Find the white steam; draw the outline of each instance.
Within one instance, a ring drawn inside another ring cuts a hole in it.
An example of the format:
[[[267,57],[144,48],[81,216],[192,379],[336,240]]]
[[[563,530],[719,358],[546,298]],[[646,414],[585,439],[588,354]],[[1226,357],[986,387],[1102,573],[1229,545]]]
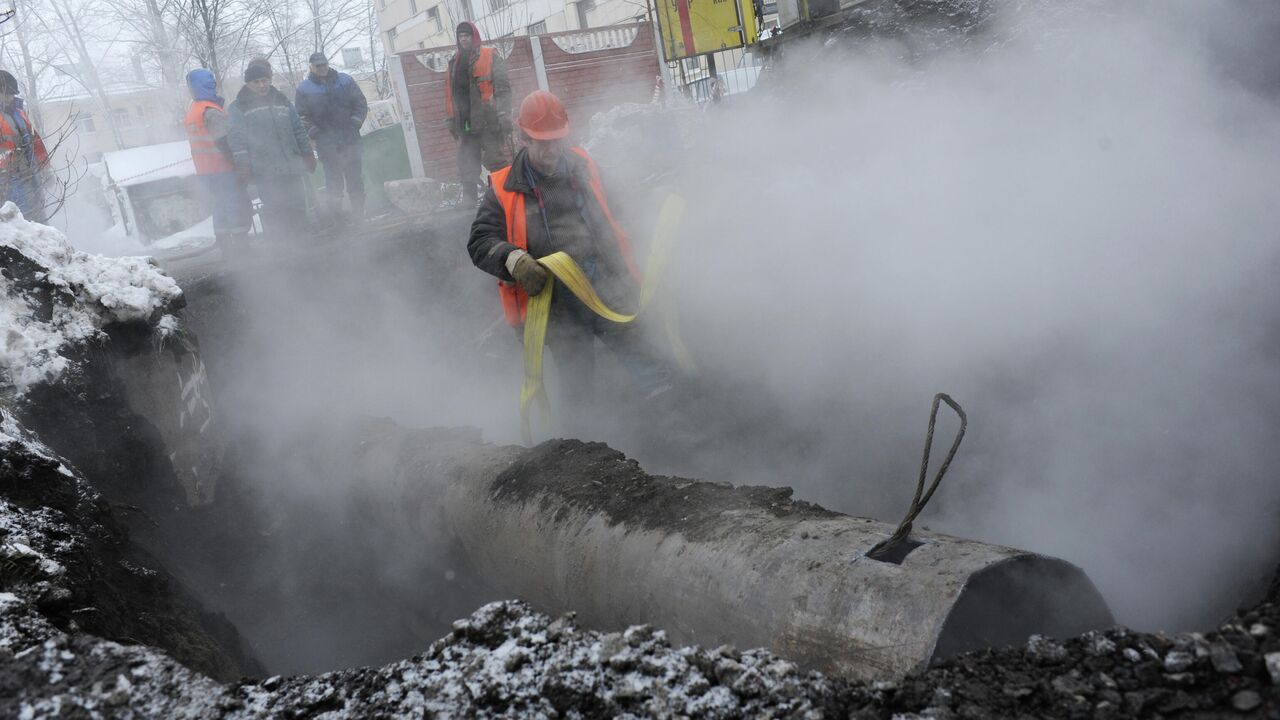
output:
[[[729,376],[780,408],[777,427],[809,427],[815,439],[801,448],[771,447],[766,461],[755,455],[772,428],[722,451],[751,461],[719,460],[720,479],[787,485],[845,511],[896,520],[914,483],[929,400],[936,391],[951,392],[971,413],[970,435],[926,522],[944,531],[1054,554],[1083,565],[1126,624],[1170,630],[1214,621],[1274,560],[1280,528],[1277,432],[1280,393],[1276,372],[1277,267],[1280,214],[1280,111],[1224,73],[1201,26],[1247,41],[1254,4],[1005,4],[988,31],[962,48],[906,59],[907,42],[850,40],[792,53],[788,67],[722,114],[701,142],[688,187],[692,210],[681,257],[681,307],[692,342],[720,377]]]

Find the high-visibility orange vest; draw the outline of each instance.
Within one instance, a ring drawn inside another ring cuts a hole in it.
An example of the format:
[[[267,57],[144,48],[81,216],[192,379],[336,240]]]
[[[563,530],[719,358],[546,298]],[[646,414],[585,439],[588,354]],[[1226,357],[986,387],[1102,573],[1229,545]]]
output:
[[[15,150],[19,148],[21,137],[18,129],[13,127],[9,121],[7,113],[0,113],[0,169],[9,168],[9,158]],[[12,114],[19,116],[30,132],[37,167],[43,167],[48,161],[48,154],[43,141],[32,125],[24,110],[20,108],[15,108]]]
[[[197,174],[210,174],[230,172],[235,170],[234,164],[212,137],[206,125],[204,116],[205,110],[212,108],[224,112],[217,103],[209,101],[196,101],[191,104],[184,122],[189,138],[192,157]]]
[[[484,105],[491,105],[494,92],[494,87],[492,75],[493,57],[493,47],[481,47],[478,56],[472,68],[472,78],[479,92],[481,100]],[[447,118],[453,119],[455,115],[452,83],[454,64],[460,60],[456,56],[449,66],[449,77],[445,83],[446,105]]]
[[[504,209],[508,242],[523,250],[528,250],[525,194],[504,189],[505,182],[511,170],[511,165],[490,174],[490,182],[497,198]],[[610,226],[619,245],[620,252],[631,276],[639,282],[640,276],[632,255],[629,237],[616,222],[607,203],[597,167],[586,151],[578,146],[570,149],[586,161],[589,175],[589,185]],[[514,327],[522,325],[525,319],[528,301],[528,295],[514,283],[499,280],[498,285],[505,318],[508,324]]]

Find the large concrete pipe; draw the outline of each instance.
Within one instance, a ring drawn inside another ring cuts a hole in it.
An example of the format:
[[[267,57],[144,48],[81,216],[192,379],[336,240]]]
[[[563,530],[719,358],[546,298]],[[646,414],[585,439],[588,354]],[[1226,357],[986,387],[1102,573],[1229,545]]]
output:
[[[752,488],[649,475],[634,462],[601,444],[554,440],[529,450],[483,445],[477,438],[408,432],[384,424],[366,437],[363,475],[384,486],[378,494],[397,506],[389,511],[412,516],[417,532],[456,544],[474,570],[502,596],[524,598],[550,613],[574,611],[585,625],[609,630],[644,622],[666,630],[674,642],[709,646],[766,647],[804,666],[856,679],[891,679],[953,654],[976,648],[1020,643],[1033,633],[1062,636],[1110,625],[1112,616],[1084,572],[1063,560],[924,531],[911,536],[919,544],[897,562],[872,561],[865,553],[895,530],[890,524],[838,514],[791,498],[790,489]]]

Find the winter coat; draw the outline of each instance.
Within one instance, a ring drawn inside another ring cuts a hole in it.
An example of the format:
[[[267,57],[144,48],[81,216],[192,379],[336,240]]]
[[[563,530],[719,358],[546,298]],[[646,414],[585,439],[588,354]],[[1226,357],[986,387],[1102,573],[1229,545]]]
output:
[[[44,222],[43,174],[49,163],[48,153],[42,139],[31,123],[24,109],[22,98],[17,98],[12,109],[0,112],[0,204],[6,200],[14,202],[29,221]]]
[[[368,105],[365,97],[352,76],[332,70],[322,79],[312,74],[298,86],[295,97],[297,111],[310,137],[319,145],[342,145],[358,141],[360,128],[368,113]]]
[[[306,170],[302,157],[312,153],[310,140],[293,105],[284,94],[274,87],[264,96],[257,95],[246,84],[228,110],[230,121],[229,142],[237,170],[250,172],[256,177],[304,174]]]
[[[198,68],[187,73],[187,82],[193,96],[193,105],[184,121],[192,146],[193,158],[198,173],[227,172],[226,167],[232,163],[232,153],[227,135],[229,131],[229,120],[225,106],[225,99],[216,93],[216,81],[210,70]],[[214,159],[207,152],[200,158],[202,143],[213,142],[221,153],[221,157]],[[198,117],[192,114],[196,107],[203,107]]]
[[[454,132],[461,134],[466,131],[466,122],[470,120],[470,132],[477,133],[501,130],[510,125],[511,107],[511,89],[505,60],[495,47],[492,55],[491,80],[493,87],[493,95],[490,102],[485,102],[471,71],[481,49],[481,38],[479,28],[471,21],[465,21],[458,26],[469,25],[473,33],[472,50],[469,57],[464,56],[460,47],[448,64],[447,87],[451,95],[454,116],[449,121]],[[465,65],[459,74],[459,57]]]
[[[526,149],[521,149],[516,155],[503,187],[525,195],[527,251],[537,259],[558,251],[566,251],[584,269],[602,298],[615,309],[626,311],[634,301],[637,288],[621,252],[619,241],[590,187],[590,176],[585,159],[572,152],[564,152],[564,166],[554,179],[560,193],[572,185],[579,201],[546,203],[549,211],[558,206],[561,212],[579,215],[585,222],[587,233],[573,232],[571,218],[549,217],[545,223],[530,178],[531,174]],[[505,211],[493,189],[489,188],[485,193],[473,222],[467,246],[468,252],[476,267],[506,282],[515,281],[504,267],[507,257],[516,247],[509,242]],[[548,228],[563,228],[558,235],[548,236]]]

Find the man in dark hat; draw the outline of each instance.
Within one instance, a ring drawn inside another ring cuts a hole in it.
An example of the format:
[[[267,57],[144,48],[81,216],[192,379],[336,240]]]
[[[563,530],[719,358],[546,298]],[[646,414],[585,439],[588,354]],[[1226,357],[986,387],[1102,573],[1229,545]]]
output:
[[[264,60],[253,60],[246,68],[244,76],[245,83],[228,109],[230,124],[228,138],[236,171],[242,179],[251,180],[261,201],[261,217],[264,231],[274,237],[297,238],[305,236],[307,229],[306,202],[301,175],[315,170],[315,156],[309,139],[294,106],[284,94],[272,85],[272,67]]]
[[[476,203],[483,188],[479,184],[481,162],[492,172],[507,165],[504,145],[511,134],[511,90],[504,57],[493,48],[482,46],[479,29],[473,22],[465,21],[458,25],[456,32],[457,52],[448,65],[445,100],[449,131],[459,143],[457,158],[460,178],[463,184],[463,201],[472,204]]]
[[[368,113],[367,100],[351,75],[331,69],[326,56],[320,51],[309,56],[310,74],[296,89],[295,104],[309,136],[314,142],[325,172],[325,190],[330,218],[340,215],[344,189],[349,196],[352,214],[358,221],[364,215],[365,195],[362,168],[360,129]]]
[[[0,69],[0,200],[14,201],[26,219],[36,222],[46,222],[46,217],[43,178],[49,159],[44,143],[25,112],[15,76],[7,71]]]

